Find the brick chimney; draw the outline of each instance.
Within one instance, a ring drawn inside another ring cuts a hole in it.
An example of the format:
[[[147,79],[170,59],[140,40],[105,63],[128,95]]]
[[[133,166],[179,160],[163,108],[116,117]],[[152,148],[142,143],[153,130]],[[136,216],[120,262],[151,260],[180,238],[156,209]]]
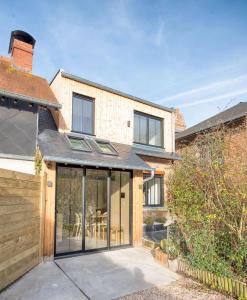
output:
[[[11,60],[13,65],[17,68],[30,72],[32,71],[32,67],[33,51],[35,43],[35,39],[29,34],[23,31],[17,30],[11,32],[11,36],[9,46],[9,52],[11,55]]]

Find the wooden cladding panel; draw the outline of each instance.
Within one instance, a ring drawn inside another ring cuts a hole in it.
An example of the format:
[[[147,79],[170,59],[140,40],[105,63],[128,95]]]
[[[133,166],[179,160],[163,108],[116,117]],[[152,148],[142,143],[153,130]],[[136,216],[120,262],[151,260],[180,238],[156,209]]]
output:
[[[140,245],[142,244],[143,228],[143,172],[141,171],[134,171],[133,174],[133,243],[135,246]]]
[[[0,169],[0,290],[10,284],[26,272],[40,262],[40,254],[39,250],[40,246],[40,177],[38,176]]]

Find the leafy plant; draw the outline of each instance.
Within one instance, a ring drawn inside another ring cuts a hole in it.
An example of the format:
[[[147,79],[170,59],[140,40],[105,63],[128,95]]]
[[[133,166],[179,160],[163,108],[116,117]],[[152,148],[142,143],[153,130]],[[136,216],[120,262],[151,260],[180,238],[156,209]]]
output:
[[[146,217],[146,219],[144,221],[145,224],[149,225],[153,225],[154,221],[152,217]]]
[[[156,222],[164,224],[165,222],[166,224],[166,218],[164,217],[157,217],[155,220]]]
[[[247,277],[247,136],[246,129],[233,129],[219,128],[211,132],[201,135],[181,151],[183,160],[175,164],[174,171],[168,181],[169,199],[168,205],[170,210],[176,217],[180,243],[177,244],[184,257],[193,265],[218,274],[230,277],[237,277],[243,280]]]

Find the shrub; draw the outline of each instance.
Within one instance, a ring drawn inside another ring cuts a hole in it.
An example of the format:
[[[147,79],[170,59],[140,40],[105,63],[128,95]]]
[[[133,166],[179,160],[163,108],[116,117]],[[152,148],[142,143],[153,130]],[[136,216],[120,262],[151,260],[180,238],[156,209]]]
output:
[[[156,222],[164,224],[165,222],[166,224],[166,218],[164,217],[159,217],[155,219]]]
[[[152,217],[147,217],[144,221],[145,224],[149,225],[153,225],[154,221]]]
[[[169,199],[168,206],[172,214],[176,215],[178,230],[181,234],[178,245],[181,252],[193,265],[221,275],[243,279],[247,278],[247,163],[247,136],[246,131],[236,130],[227,130],[220,128],[212,132],[201,135],[190,146],[183,149],[182,156],[182,161],[175,164],[174,171],[168,181]]]

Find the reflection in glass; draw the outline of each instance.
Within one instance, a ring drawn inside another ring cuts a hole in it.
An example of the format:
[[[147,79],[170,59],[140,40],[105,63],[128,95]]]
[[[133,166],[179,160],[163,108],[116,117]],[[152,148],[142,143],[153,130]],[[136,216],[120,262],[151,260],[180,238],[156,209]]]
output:
[[[130,238],[129,234],[130,230],[130,194],[129,196],[130,173],[122,171],[112,171],[111,182],[111,221],[110,234],[111,246],[116,246],[126,244],[130,244]]]
[[[83,171],[82,169],[63,167],[58,167],[57,172],[57,193],[56,216],[56,253],[63,253],[77,251],[82,250],[82,183]]]
[[[108,218],[107,207],[107,181],[108,171],[103,170],[87,169],[86,172],[86,191],[85,195],[86,207],[85,230],[85,250],[101,248],[107,247],[107,222]]]

